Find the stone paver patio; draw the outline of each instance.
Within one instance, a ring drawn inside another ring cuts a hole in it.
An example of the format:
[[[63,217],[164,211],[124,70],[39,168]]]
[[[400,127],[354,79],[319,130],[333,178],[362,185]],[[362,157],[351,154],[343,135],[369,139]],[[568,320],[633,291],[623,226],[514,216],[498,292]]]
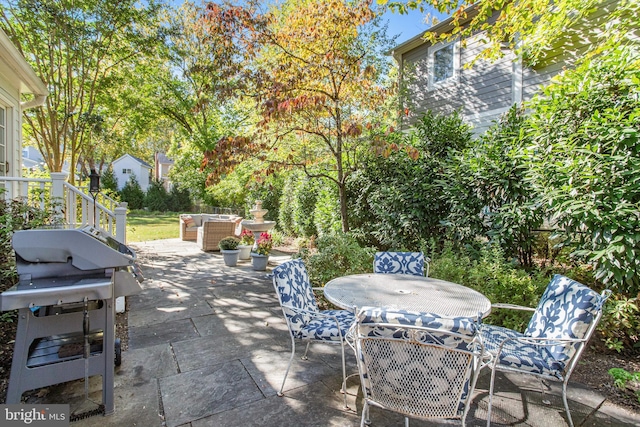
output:
[[[109,417],[95,416],[72,423],[73,426],[157,426],[180,427],[231,426],[358,426],[363,401],[358,378],[354,377],[348,383],[348,410],[344,410],[340,392],[341,373],[339,347],[317,344],[311,345],[308,361],[294,360],[282,398],[276,395],[286,368],[290,352],[290,340],[271,280],[264,272],[254,272],[248,262],[239,263],[237,267],[225,267],[220,253],[202,253],[193,242],[170,239],[133,244],[146,280],[141,294],[128,298],[129,349],[122,354],[122,365],[115,370],[115,413]],[[539,381],[514,377],[500,377],[495,398],[492,425],[533,426],[549,427],[566,425],[560,390],[554,383],[543,396]],[[640,422],[636,415],[609,404],[596,391],[572,383],[568,392],[575,426],[637,426]],[[73,412],[84,400],[83,380],[51,387],[45,399],[48,403],[70,403]],[[481,374],[467,422],[469,426],[485,426],[489,370]],[[402,416],[371,408],[371,421],[374,426],[402,426]],[[100,401],[100,377],[91,378],[91,398]],[[411,426],[460,425],[456,422],[429,423],[412,420]],[[348,351],[347,370],[356,373],[355,358]],[[269,269],[288,257],[272,255]],[[305,346],[297,346],[300,356]],[[84,402],[84,407],[91,408],[91,402]]]

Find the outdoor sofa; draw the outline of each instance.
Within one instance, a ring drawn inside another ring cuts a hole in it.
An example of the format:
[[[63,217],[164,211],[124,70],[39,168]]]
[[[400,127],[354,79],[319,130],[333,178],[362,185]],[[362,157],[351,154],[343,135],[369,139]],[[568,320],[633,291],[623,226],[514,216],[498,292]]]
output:
[[[219,250],[218,244],[221,239],[228,236],[239,236],[242,228],[241,223],[243,218],[235,215],[199,214],[184,214],[180,216],[180,239],[184,241],[195,241],[200,249],[204,251],[212,251]]]

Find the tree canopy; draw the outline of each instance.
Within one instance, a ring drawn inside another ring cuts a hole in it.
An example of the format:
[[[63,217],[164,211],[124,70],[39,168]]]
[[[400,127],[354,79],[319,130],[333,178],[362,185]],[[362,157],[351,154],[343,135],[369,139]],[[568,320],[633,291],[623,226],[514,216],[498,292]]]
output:
[[[424,37],[433,42],[459,37],[464,38],[481,31],[485,32],[487,43],[480,57],[492,59],[500,56],[506,47],[525,57],[529,63],[534,63],[557,43],[567,29],[575,25],[603,4],[612,2],[605,0],[481,0],[411,0],[399,1],[377,0],[378,4],[389,7],[393,11],[403,14],[411,10],[418,10],[426,12],[431,8],[451,16],[451,26],[439,33],[427,32]],[[608,27],[615,27],[617,37],[630,37],[633,29],[637,31],[637,17],[640,10],[640,6],[636,0],[619,0],[610,18]],[[611,37],[601,37],[598,43],[607,43]],[[494,14],[498,14],[494,20],[489,20]]]
[[[209,32],[215,40],[222,38],[221,44],[246,46],[243,52],[249,61],[242,71],[253,83],[251,94],[260,116],[254,135],[241,135],[221,139],[214,150],[206,153],[205,165],[212,167],[214,180],[232,168],[252,153],[268,163],[267,174],[279,168],[301,168],[309,177],[328,180],[338,187],[343,230],[348,230],[345,182],[350,173],[357,169],[362,153],[372,149],[376,133],[384,132],[385,118],[393,117],[391,101],[394,95],[392,85],[383,83],[388,65],[380,53],[380,46],[390,47],[390,43],[368,1],[345,2],[336,0],[327,2],[304,0],[290,0],[265,13],[259,13],[257,7],[246,9],[226,9],[210,4],[206,17]],[[232,25],[225,21],[230,15],[236,19]]]
[[[51,171],[61,171],[66,159],[74,166],[82,154],[92,162],[95,151],[85,149],[91,144],[91,135],[105,136],[106,122],[111,115],[105,112],[110,108],[101,97],[109,87],[125,80],[117,80],[116,76],[131,73],[137,60],[143,55],[152,53],[160,38],[155,21],[159,8],[154,0],[147,1],[142,5],[134,0],[113,1],[105,0],[86,1],[68,0],[57,1],[45,0],[9,0],[1,9],[0,26],[8,35],[50,90],[45,105],[41,108],[31,110],[25,114],[27,133],[37,144]],[[71,183],[75,179],[71,173]]]

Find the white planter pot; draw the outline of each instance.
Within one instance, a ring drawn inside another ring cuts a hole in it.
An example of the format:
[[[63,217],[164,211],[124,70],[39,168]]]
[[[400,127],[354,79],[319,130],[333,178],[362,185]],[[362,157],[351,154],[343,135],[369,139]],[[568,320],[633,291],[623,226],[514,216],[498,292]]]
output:
[[[239,258],[241,260],[247,260],[251,258],[250,256],[252,247],[252,245],[240,245],[239,244],[238,249],[240,251]]]
[[[260,271],[265,271],[267,267],[268,261],[268,255],[262,255],[255,253],[251,253],[253,270]]]
[[[240,250],[236,249],[237,250],[222,250],[220,251],[223,256],[224,262],[226,266],[230,266],[232,267],[237,265],[238,258],[240,253]]]

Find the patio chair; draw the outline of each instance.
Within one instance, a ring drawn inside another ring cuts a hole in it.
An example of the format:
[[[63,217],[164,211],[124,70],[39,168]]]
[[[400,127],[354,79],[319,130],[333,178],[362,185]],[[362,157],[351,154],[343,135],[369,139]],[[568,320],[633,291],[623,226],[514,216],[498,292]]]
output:
[[[459,419],[464,426],[479,370],[483,363],[483,350],[482,341],[475,321],[465,317],[443,318],[435,314],[403,311],[395,311],[369,307],[363,307],[359,313],[350,336],[354,343],[364,398],[361,427],[369,423],[369,406],[375,406],[405,415],[405,426],[409,425],[409,417],[424,420]]]
[[[306,360],[309,346],[313,341],[341,345],[342,367],[343,378],[342,389],[344,396],[344,405],[347,409],[346,390],[346,371],[344,346],[345,342],[344,338],[355,319],[354,313],[346,310],[319,310],[314,296],[305,265],[301,259],[295,259],[282,264],[273,270],[273,283],[290,333],[292,349],[289,363],[278,396],[282,396],[285,383],[295,355],[295,346],[296,340],[306,341],[307,345],[302,359]]]
[[[423,252],[377,252],[374,257],[374,264],[373,262],[374,273],[391,274],[408,274],[420,276],[428,276],[430,258],[424,256]],[[426,275],[424,268],[426,264]]]
[[[531,374],[540,378],[562,382],[562,396],[569,426],[573,426],[566,395],[568,380],[602,315],[603,305],[612,292],[608,289],[599,294],[584,285],[561,275],[555,275],[542,296],[536,309],[505,304],[495,304],[491,307],[529,310],[534,312],[524,333],[520,333],[506,328],[484,324],[481,328],[482,337],[487,351],[493,356],[487,419],[487,427],[491,421],[492,396],[494,391],[495,375],[497,371]]]

